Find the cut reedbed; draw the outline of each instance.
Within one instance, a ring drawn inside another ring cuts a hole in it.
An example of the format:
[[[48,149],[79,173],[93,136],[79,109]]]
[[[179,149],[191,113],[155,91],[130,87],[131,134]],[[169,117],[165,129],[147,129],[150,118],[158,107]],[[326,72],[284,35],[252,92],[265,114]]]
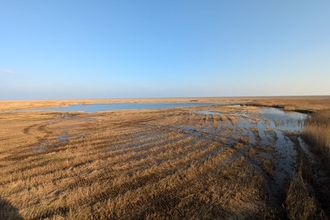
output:
[[[18,112],[0,114],[0,209],[0,218],[15,219],[163,219],[269,219],[287,218],[298,219],[325,218],[329,216],[328,200],[330,193],[322,187],[329,181],[321,168],[316,177],[313,171],[319,165],[318,160],[309,161],[298,141],[305,117],[301,115],[289,115],[271,110],[263,110],[253,107],[223,107],[209,106],[201,107],[160,110],[118,111],[88,114],[73,113]],[[310,199],[297,202],[306,196]],[[313,164],[306,166],[306,161]]]

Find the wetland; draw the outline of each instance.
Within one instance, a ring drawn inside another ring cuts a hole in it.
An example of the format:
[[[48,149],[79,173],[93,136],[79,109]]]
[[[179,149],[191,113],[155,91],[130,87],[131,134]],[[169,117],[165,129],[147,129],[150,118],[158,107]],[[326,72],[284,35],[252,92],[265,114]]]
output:
[[[0,197],[16,209],[15,213],[7,214],[8,218],[19,215],[24,219],[210,219],[327,219],[329,215],[329,176],[320,159],[302,137],[304,126],[310,116],[302,113],[271,108],[241,105],[227,105],[219,103],[187,103],[183,105],[170,103],[169,108],[149,108],[125,110],[95,111],[95,106],[89,106],[93,111],[85,110],[88,114],[76,110],[54,111],[50,108],[46,111],[8,111],[0,114],[0,164],[1,172]]]

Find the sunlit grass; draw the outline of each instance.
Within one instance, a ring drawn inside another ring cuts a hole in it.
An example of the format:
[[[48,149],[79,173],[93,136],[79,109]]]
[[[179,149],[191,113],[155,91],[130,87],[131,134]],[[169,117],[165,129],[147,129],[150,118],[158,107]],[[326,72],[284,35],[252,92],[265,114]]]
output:
[[[63,113],[48,113],[28,112],[0,114],[0,200],[15,219],[19,215],[26,219],[62,219],[211,219],[268,219],[289,218],[293,219],[326,217],[328,208],[320,205],[319,199],[309,188],[313,182],[307,182],[298,171],[306,165],[297,161],[297,174],[280,187],[280,194],[273,197],[274,202],[270,206],[267,188],[274,184],[276,161],[280,155],[276,155],[272,146],[276,138],[273,130],[264,130],[268,135],[267,144],[262,145],[257,126],[259,109],[255,107],[223,107],[211,106],[207,108],[217,114],[202,115],[195,112],[204,109],[198,107],[190,109],[125,111],[119,111],[88,114],[76,113],[68,114],[63,117]],[[325,125],[324,120],[330,114],[319,111],[307,121],[304,133],[312,126],[316,125],[321,130],[315,133],[309,132],[312,136],[321,133]],[[249,133],[244,134],[239,125],[243,120],[250,120]],[[58,136],[66,136],[67,142],[59,143]],[[40,142],[45,149],[34,153],[31,149],[41,148]],[[238,116],[246,112],[254,116]],[[255,139],[255,143],[250,143],[250,135]],[[327,192],[320,197],[326,201]],[[314,175],[311,169],[309,175]]]
[[[302,133],[305,140],[307,141],[322,154],[329,158],[330,161],[330,110],[321,110],[323,111],[318,111],[309,118],[306,122],[304,129]]]

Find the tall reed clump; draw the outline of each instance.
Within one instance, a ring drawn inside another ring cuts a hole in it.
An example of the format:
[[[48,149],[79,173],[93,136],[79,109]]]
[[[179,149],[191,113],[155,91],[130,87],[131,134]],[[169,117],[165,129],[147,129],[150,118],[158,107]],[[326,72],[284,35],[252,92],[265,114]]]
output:
[[[318,111],[309,117],[306,121],[304,129],[302,133],[304,140],[306,141],[315,148],[315,150],[321,153],[330,160],[330,109],[327,110],[324,110]]]

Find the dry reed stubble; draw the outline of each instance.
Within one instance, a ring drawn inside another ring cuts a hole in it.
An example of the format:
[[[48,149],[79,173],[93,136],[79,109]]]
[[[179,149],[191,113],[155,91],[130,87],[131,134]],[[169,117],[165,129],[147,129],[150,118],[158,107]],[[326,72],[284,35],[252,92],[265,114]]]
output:
[[[236,129],[234,123],[226,123],[227,116],[220,115],[224,120],[217,121],[214,116],[205,117],[198,114],[190,114],[183,110],[174,111],[150,111],[92,114],[87,116],[94,121],[80,120],[86,116],[69,115],[71,119],[59,118],[48,124],[49,120],[55,119],[57,114],[45,114],[40,120],[8,121],[1,125],[0,134],[11,133],[7,140],[1,140],[1,176],[4,176],[0,189],[0,195],[16,207],[24,218],[31,219],[45,218],[90,219],[115,218],[120,219],[135,218],[158,219],[171,217],[175,219],[190,218],[262,218],[268,217],[275,218],[276,214],[267,206],[263,186],[269,179],[264,173],[271,173],[272,169],[268,162],[263,161],[259,152],[269,153],[269,150],[250,145],[246,149],[242,147],[246,142],[242,134],[242,129]],[[26,152],[43,140],[52,146],[57,135],[62,134],[63,129],[67,130],[68,142],[55,147],[50,146],[43,152]],[[218,122],[221,126],[218,135],[209,138],[213,130],[218,127]],[[259,172],[256,167],[263,162],[268,170]],[[192,126],[197,130],[182,132],[185,126]],[[243,145],[234,149],[231,142]],[[226,109],[226,113],[236,113],[234,109]],[[136,133],[142,136],[144,141],[138,141]],[[37,117],[38,113],[30,113],[30,117]],[[76,135],[86,131],[85,137]],[[235,117],[234,121],[241,121],[241,117]],[[27,113],[16,117],[28,117]],[[24,142],[15,141],[18,138]]]

